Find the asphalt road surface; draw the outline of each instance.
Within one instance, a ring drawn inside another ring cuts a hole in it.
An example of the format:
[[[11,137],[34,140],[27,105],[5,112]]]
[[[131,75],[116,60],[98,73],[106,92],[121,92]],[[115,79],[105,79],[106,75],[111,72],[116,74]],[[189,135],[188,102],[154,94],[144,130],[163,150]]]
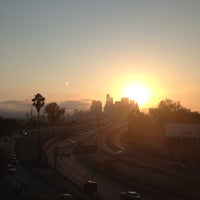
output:
[[[76,143],[97,144],[98,148],[98,152],[90,153],[91,154],[72,155],[65,157],[60,157],[58,160],[57,170],[65,176],[69,177],[72,181],[81,186],[89,179],[94,178],[98,185],[98,190],[97,195],[101,198],[106,200],[119,199],[119,194],[123,191],[133,190],[142,195],[143,199],[148,200],[158,200],[162,199],[171,200],[182,200],[186,199],[195,200],[200,199],[200,191],[199,187],[200,183],[200,178],[199,174],[189,169],[177,169],[172,163],[157,159],[150,156],[142,156],[132,152],[127,151],[126,148],[121,141],[121,134],[123,134],[123,127],[112,126],[114,127],[109,127],[96,132],[87,132],[83,133],[78,137],[72,138]],[[53,144],[48,150],[49,163],[53,166],[54,164],[53,150],[55,146],[63,145],[67,145],[67,139]],[[123,155],[116,158],[116,152],[120,150],[123,151]]]

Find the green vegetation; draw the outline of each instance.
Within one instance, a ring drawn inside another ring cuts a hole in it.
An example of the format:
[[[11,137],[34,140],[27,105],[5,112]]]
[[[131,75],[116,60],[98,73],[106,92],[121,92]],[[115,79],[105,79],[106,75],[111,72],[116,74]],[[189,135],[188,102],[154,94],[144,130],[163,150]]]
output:
[[[65,110],[64,108],[60,108],[57,103],[53,102],[51,103],[49,103],[45,108],[45,113],[47,113],[47,118],[50,122],[52,125],[56,125],[64,114],[65,114]]]
[[[170,99],[166,99],[166,100],[160,102],[157,109],[152,109],[149,114],[161,124],[163,125],[165,123],[199,123],[200,121],[200,113],[196,112],[191,112],[190,109],[185,108],[179,103],[181,102],[175,102]]]
[[[169,123],[200,123],[200,113],[196,112],[192,112],[188,109],[184,108],[180,103],[181,102],[175,102],[169,99],[160,102],[158,106],[158,108],[150,109],[150,111],[148,115],[143,113],[139,111],[133,111],[129,114],[128,119],[128,131],[129,135],[131,135],[134,141],[137,137],[139,137],[138,138],[147,136],[153,132],[156,132],[162,134],[164,129],[164,124]]]
[[[199,142],[198,144],[197,140],[179,138],[169,139],[164,135],[164,125],[167,123],[200,123],[200,113],[191,111],[183,107],[179,102],[175,102],[169,99],[165,100],[160,102],[157,108],[150,109],[149,114],[145,114],[139,111],[133,111],[129,114],[128,121],[128,127],[123,139],[128,146],[132,149],[136,150],[157,156],[174,158],[176,160],[180,160],[184,162],[191,162],[191,160],[199,164],[200,166],[200,159],[195,157],[200,151]]]

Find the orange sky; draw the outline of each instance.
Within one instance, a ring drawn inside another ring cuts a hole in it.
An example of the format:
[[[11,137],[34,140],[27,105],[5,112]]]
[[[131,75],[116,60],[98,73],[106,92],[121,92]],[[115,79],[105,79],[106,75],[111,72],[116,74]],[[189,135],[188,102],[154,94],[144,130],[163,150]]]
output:
[[[49,102],[54,101],[60,102],[70,100],[96,99],[104,102],[107,93],[114,97],[114,100],[119,100],[128,86],[136,82],[145,86],[151,93],[151,99],[145,107],[155,106],[162,100],[166,98],[181,102],[187,108],[200,111],[200,87],[199,83],[200,65],[200,28],[199,24],[200,14],[200,1],[157,1],[153,0],[129,1],[107,0],[97,1],[88,0],[82,1],[62,1],[56,2],[47,0],[41,1],[37,0],[32,2],[16,2],[4,1],[0,3],[0,23],[1,27],[0,44],[0,102],[11,100],[25,101],[29,102],[36,93],[40,92]]]

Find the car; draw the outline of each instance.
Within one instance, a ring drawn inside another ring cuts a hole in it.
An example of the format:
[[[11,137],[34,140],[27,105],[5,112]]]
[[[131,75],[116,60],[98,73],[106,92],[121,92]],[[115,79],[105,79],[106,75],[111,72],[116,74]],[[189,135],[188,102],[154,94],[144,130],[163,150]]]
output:
[[[13,152],[12,151],[9,155],[10,160],[12,159],[14,159],[12,160],[17,159],[16,156],[17,155]]]
[[[96,193],[97,191],[97,183],[93,180],[88,180],[83,186],[83,190],[87,193]]]
[[[14,167],[12,165],[8,163],[7,165],[7,169],[8,168]]]
[[[60,195],[59,193],[57,200],[75,200],[75,198],[72,194],[68,193],[61,193]]]
[[[123,151],[120,150],[116,152],[115,155],[116,158],[121,158],[123,155]]]
[[[2,139],[5,141],[9,141],[10,137],[9,139],[9,136],[6,136]]]
[[[11,162],[12,165],[18,165],[18,160],[16,158],[12,158],[10,162]]]
[[[7,172],[8,174],[13,175],[16,173],[16,168],[11,165],[8,165]]]
[[[25,136],[29,134],[24,130],[23,131],[22,129],[21,134]]]
[[[69,145],[74,146],[75,145],[75,141],[70,139],[69,138],[68,143]]]
[[[16,157],[15,151],[14,153],[13,151],[9,153],[9,155],[11,158]]]
[[[120,199],[127,200],[142,199],[141,194],[140,196],[137,192],[133,191],[129,191],[125,192],[122,192],[120,195]]]

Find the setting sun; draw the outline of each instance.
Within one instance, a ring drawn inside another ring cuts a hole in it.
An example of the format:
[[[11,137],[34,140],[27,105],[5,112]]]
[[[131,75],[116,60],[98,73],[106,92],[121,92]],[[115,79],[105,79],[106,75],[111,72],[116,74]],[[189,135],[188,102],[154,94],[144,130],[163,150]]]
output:
[[[148,102],[150,97],[150,92],[148,88],[141,84],[134,84],[130,85],[126,88],[125,89],[123,93],[124,98],[125,97],[128,97],[133,100],[134,100],[139,104],[137,105],[142,106]]]

